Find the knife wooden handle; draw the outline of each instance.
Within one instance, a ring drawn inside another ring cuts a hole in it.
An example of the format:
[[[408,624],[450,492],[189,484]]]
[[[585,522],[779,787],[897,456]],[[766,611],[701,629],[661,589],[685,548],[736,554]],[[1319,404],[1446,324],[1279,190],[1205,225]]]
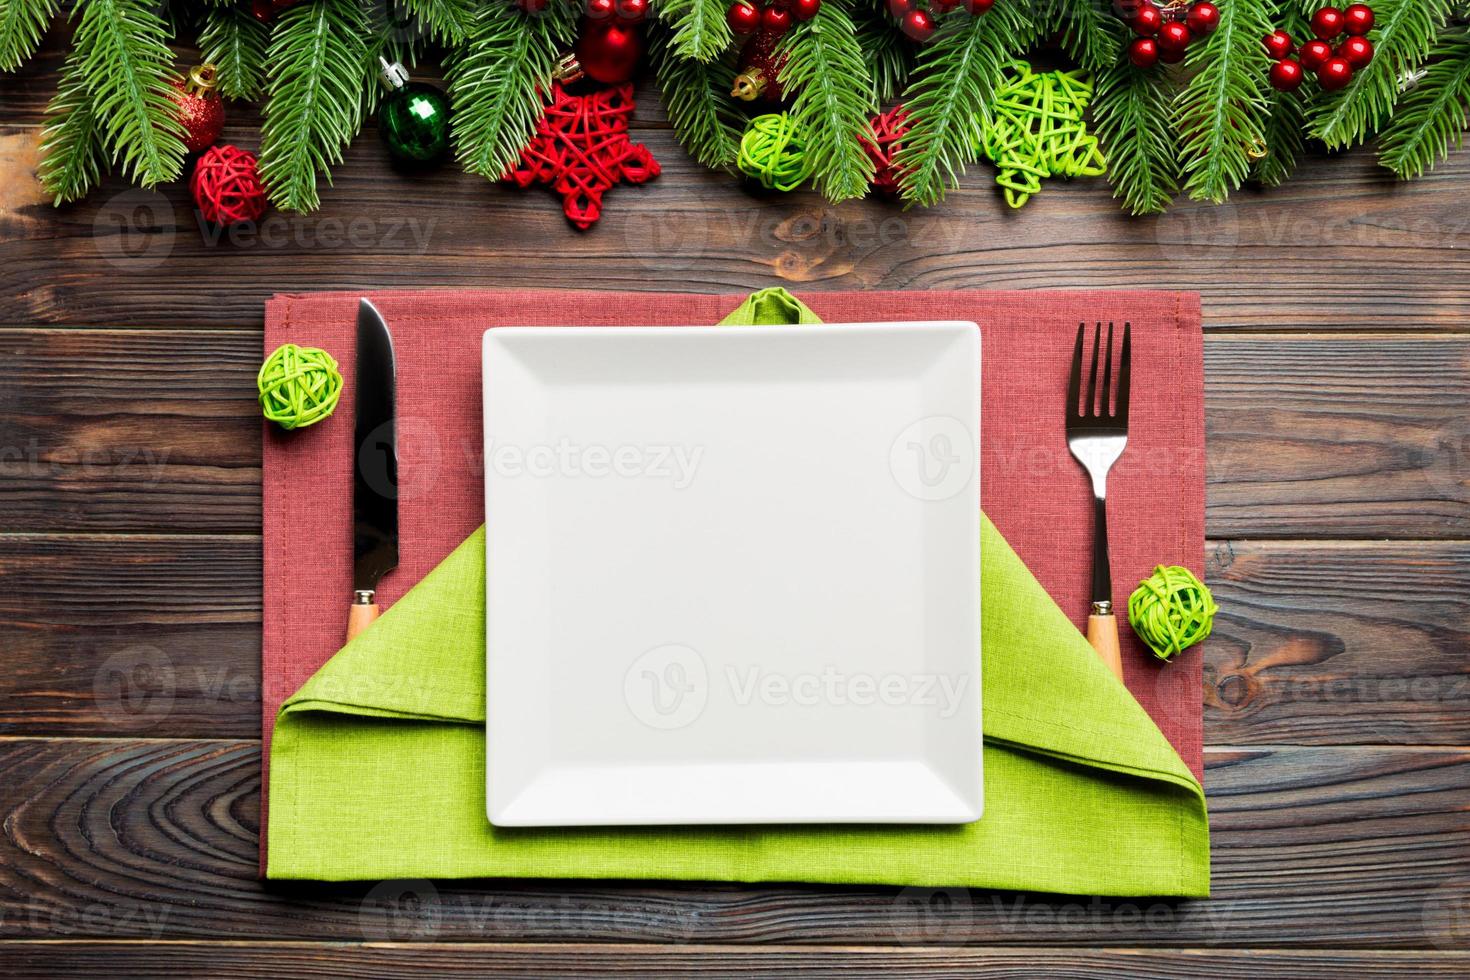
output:
[[[1113,614],[1101,615],[1094,614],[1089,616],[1086,635],[1089,642],[1105,664],[1121,682],[1123,678],[1117,618]]]
[[[374,601],[370,601],[376,598],[370,593],[359,593],[350,607],[347,628],[347,640],[351,641],[380,616],[380,606]]]

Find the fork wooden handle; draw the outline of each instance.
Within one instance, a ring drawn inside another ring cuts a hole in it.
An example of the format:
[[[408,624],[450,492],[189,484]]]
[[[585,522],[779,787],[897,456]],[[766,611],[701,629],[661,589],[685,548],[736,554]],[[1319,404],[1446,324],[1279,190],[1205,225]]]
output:
[[[1123,679],[1117,618],[1113,614],[1101,615],[1094,614],[1089,616],[1086,635],[1088,640],[1104,663],[1121,682]]]

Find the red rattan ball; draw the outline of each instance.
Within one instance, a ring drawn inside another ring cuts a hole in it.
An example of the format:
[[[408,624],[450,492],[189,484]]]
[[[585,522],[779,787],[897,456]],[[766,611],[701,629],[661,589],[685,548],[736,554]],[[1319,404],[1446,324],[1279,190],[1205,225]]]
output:
[[[896,106],[888,112],[876,116],[871,120],[873,140],[861,139],[862,146],[875,165],[873,187],[885,195],[898,193],[901,173],[894,165],[894,157],[901,148],[903,137],[907,134],[909,126],[907,116],[902,106]]]
[[[258,175],[256,156],[249,152],[226,144],[210,148],[201,155],[196,163],[190,185],[196,204],[205,220],[222,227],[257,221],[267,208],[266,193]]]

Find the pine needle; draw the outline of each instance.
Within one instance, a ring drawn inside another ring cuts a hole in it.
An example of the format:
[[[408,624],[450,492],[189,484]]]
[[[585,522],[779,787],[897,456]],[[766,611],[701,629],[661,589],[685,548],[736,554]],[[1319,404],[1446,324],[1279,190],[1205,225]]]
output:
[[[446,45],[461,44],[467,37],[473,25],[475,14],[475,4],[470,0],[397,0],[430,36]]]
[[[966,165],[977,159],[979,122],[990,120],[990,103],[1016,53],[1023,51],[1039,35],[1023,4],[1001,1],[982,16],[948,16],[920,55],[903,102],[912,123],[893,165],[901,174],[902,197],[907,205],[931,206],[942,200],[947,187],[955,186]]]
[[[673,30],[669,45],[683,58],[705,63],[714,61],[730,46],[733,36],[726,19],[729,3],[725,0],[661,0],[651,5],[656,18]]]
[[[46,191],[53,196],[56,205],[77,200],[85,196],[100,180],[109,162],[88,93],[88,80],[81,68],[79,55],[73,50],[63,63],[56,93],[47,109],[48,124],[42,132],[40,148],[42,156],[37,175]]]
[[[360,129],[362,118],[362,90],[370,68],[367,61],[366,26],[358,0],[308,0],[284,11],[275,27],[268,55],[270,69],[261,140],[260,170],[272,203],[281,210],[308,212],[319,206],[318,174],[330,184],[330,167],[340,162],[344,149]]]
[[[1371,36],[1374,46],[1374,57],[1368,66],[1357,71],[1349,86],[1320,103],[1312,115],[1312,132],[1332,149],[1344,148],[1362,141],[1388,119],[1398,99],[1400,78],[1423,62],[1452,5],[1452,0],[1374,0],[1376,26]]]
[[[1393,119],[1379,137],[1379,161],[1402,179],[1412,179],[1428,171],[1452,149],[1460,146],[1467,127],[1467,115],[1470,111],[1470,29],[1462,28],[1444,37],[1432,48],[1429,56],[1432,60],[1422,79],[1400,99]]]
[[[0,0],[0,71],[11,71],[18,67],[35,52],[58,7],[58,0]]]
[[[153,4],[142,0],[83,0],[73,43],[78,67],[94,117],[113,158],[136,182],[147,188],[178,179],[186,152],[177,105],[171,98],[175,76],[171,67],[173,56],[166,43],[168,28]]]
[[[1099,72],[1118,64],[1126,27],[1113,12],[1112,4],[1095,0],[1043,0],[1043,10],[1048,2],[1051,9],[1043,14],[1043,21],[1060,27],[1062,47],[1072,59],[1088,71]]]
[[[1170,101],[1174,83],[1163,70],[1140,70],[1123,60],[1100,73],[1091,108],[1094,128],[1103,149],[1115,198],[1120,198],[1128,210],[1135,215],[1164,212],[1178,191],[1179,175],[1177,137],[1170,118]]]
[[[864,7],[854,11],[853,16],[860,46],[863,51],[873,85],[875,102],[880,106],[895,100],[906,85],[915,60],[915,45],[899,30],[895,30],[892,20],[878,10]]]
[[[217,81],[219,92],[230,99],[251,100],[258,99],[265,85],[266,53],[270,31],[241,4],[214,6],[205,11],[205,23],[198,39],[203,61],[214,64],[217,70]]]
[[[1220,26],[1201,43],[1191,46],[1187,67],[1193,75],[1175,99],[1174,123],[1183,140],[1182,155],[1185,189],[1193,199],[1220,203],[1248,177],[1252,155],[1261,152],[1268,102],[1266,93],[1270,63],[1261,39],[1272,31],[1269,5],[1259,0],[1231,0],[1220,5]]]
[[[672,48],[670,27],[656,21],[649,29],[649,49],[664,105],[677,136],[687,152],[700,163],[710,168],[727,168],[736,160],[744,120],[730,94],[735,74],[732,58],[728,56],[707,64],[683,57]]]
[[[466,171],[499,181],[516,162],[522,149],[528,145],[544,112],[544,102],[560,52],[573,41],[576,13],[569,4],[553,3],[544,13],[530,17],[508,3],[487,3],[479,7],[465,47],[454,54],[445,67],[453,109],[451,121],[458,159]]]
[[[784,92],[795,92],[790,111],[805,144],[812,171],[813,186],[831,203],[866,195],[874,173],[874,164],[859,140],[871,136],[871,117],[876,110],[872,83],[844,0],[824,0],[816,16],[792,29],[778,47],[776,58],[787,56],[778,76]]]

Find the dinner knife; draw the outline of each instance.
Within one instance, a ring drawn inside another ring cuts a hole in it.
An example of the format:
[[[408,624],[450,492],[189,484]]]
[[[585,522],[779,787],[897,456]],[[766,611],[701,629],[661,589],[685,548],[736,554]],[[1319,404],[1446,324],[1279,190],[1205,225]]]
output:
[[[382,315],[367,298],[360,298],[358,310],[355,391],[353,517],[353,598],[348,617],[347,638],[351,640],[379,616],[376,589],[381,578],[398,565],[398,491],[396,441],[395,358],[391,335]]]

